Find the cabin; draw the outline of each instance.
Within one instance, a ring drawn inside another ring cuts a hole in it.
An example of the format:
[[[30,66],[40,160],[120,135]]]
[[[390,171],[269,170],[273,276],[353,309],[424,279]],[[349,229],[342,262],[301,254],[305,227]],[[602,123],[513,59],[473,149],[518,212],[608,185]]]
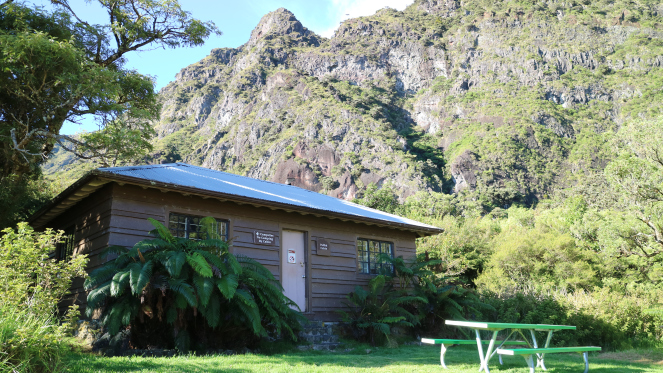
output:
[[[56,248],[57,259],[65,259],[76,253],[86,253],[90,256],[89,271],[104,263],[100,253],[110,245],[132,246],[139,241],[151,237],[148,232],[154,228],[146,219],[153,218],[163,223],[175,236],[195,239],[201,217],[212,216],[217,220],[219,233],[231,242],[230,252],[254,258],[267,267],[283,287],[286,295],[297,303],[310,320],[333,321],[339,317],[334,311],[343,307],[342,300],[358,285],[364,285],[382,269],[376,259],[380,253],[412,259],[416,252],[415,240],[419,237],[442,233],[439,228],[297,187],[245,177],[181,163],[93,169],[30,218],[30,224],[37,230],[48,228],[63,230],[67,239]],[[72,287],[72,299],[84,306],[87,300],[82,280],[76,280]]]

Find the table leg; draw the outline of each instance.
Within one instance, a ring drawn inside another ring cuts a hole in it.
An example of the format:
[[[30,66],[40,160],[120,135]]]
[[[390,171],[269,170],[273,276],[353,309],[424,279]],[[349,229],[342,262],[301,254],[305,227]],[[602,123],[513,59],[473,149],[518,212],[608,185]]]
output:
[[[536,353],[537,362],[536,367],[537,367],[541,366],[543,370],[547,370],[543,364],[543,354]],[[530,330],[531,335],[533,343],[533,346],[535,349],[539,347],[538,346],[536,339],[535,331],[534,330]],[[550,332],[549,335],[550,337]]]
[[[442,345],[441,343],[441,348],[440,361],[443,368],[447,369],[446,365],[445,364],[444,357],[447,349],[446,348],[443,343]]]
[[[535,369],[532,355],[523,355],[523,356],[525,359],[529,368],[530,368],[530,373],[534,373]]]
[[[547,369],[544,364],[544,357],[545,353],[541,353],[543,354],[537,355],[537,367],[540,366],[543,370],[547,370]],[[548,348],[553,334],[553,330],[549,330],[548,334],[544,348]]]
[[[585,368],[584,373],[588,373],[588,352],[584,351],[586,352],[583,352],[583,356],[585,364]]]
[[[480,334],[478,329],[475,329],[475,332],[477,344],[480,360],[480,367],[479,372],[483,371],[484,365],[484,357]],[[488,373],[488,371],[485,372]]]
[[[479,371],[485,370],[486,373],[491,373],[489,372],[488,363],[492,355],[492,351],[495,345],[495,341],[498,333],[498,331],[494,331],[485,355],[483,353],[483,349],[481,343],[480,335],[478,330],[475,330],[477,338],[477,342],[481,361],[481,365]]]

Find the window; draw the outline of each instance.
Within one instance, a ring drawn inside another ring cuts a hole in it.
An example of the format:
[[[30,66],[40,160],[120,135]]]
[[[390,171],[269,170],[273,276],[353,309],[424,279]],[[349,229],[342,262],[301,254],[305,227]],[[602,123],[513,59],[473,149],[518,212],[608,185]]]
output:
[[[367,274],[393,273],[393,268],[392,264],[380,260],[380,254],[386,254],[393,258],[394,256],[393,247],[393,243],[381,241],[365,239],[357,239],[357,263],[359,272]]]
[[[74,252],[75,240],[74,242],[75,227],[71,227],[66,229],[61,241],[56,246],[56,252],[57,260],[62,260],[66,261],[72,258]]]
[[[170,213],[168,226],[172,234],[176,237],[191,239],[199,239],[201,238],[200,234],[202,229],[200,222],[203,217],[201,216],[193,216],[174,213]],[[228,221],[216,219],[216,231],[224,241],[228,241],[228,231],[229,225]]]

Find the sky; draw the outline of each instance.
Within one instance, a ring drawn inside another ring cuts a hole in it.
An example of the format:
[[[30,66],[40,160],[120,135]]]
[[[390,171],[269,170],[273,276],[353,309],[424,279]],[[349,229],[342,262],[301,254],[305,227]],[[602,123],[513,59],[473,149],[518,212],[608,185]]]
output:
[[[179,0],[180,4],[184,10],[190,11],[193,17],[205,21],[213,21],[223,34],[210,37],[203,46],[193,48],[155,49],[130,53],[126,55],[128,61],[127,67],[154,78],[157,91],[172,81],[181,69],[204,58],[212,49],[225,47],[236,48],[247,42],[253,29],[264,15],[281,7],[290,10],[303,25],[318,34],[327,37],[331,37],[342,21],[351,18],[372,15],[378,10],[387,7],[403,10],[414,0],[241,0],[237,1],[199,0]],[[70,5],[80,18],[90,23],[106,24],[107,21],[101,9],[96,5],[97,1],[69,0]],[[66,122],[60,133],[69,135],[84,131],[95,131],[97,127],[92,120],[87,120],[81,125]],[[26,0],[37,6],[50,7],[49,0]]]

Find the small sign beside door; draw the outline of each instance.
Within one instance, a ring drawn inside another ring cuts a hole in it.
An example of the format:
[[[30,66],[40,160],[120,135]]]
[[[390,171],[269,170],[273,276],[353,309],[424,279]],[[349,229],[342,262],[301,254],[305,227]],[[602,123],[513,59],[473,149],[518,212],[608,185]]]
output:
[[[275,239],[275,235],[271,233],[269,233],[258,231],[254,231],[254,243],[256,244],[269,245],[274,245]]]
[[[323,238],[318,238],[317,241],[317,255],[330,256],[331,254],[331,247],[329,243]]]
[[[289,249],[288,250],[288,263],[291,264],[296,264],[296,255],[295,250]]]

